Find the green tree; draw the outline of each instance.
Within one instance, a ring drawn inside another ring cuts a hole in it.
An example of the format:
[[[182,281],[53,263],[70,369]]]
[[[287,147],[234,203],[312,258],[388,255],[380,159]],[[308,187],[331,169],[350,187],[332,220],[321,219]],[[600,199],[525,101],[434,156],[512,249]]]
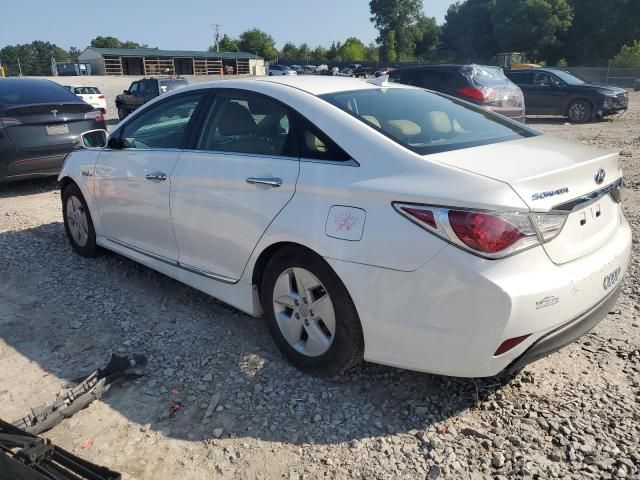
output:
[[[293,42],[286,42],[280,52],[280,58],[285,59],[299,59],[299,50]]]
[[[235,39],[233,39],[226,34],[219,40],[219,51],[224,52],[238,52],[239,50],[238,41]],[[208,49],[208,51],[213,52],[217,51],[216,46],[212,44]]]
[[[468,0],[466,1],[458,1],[450,6],[445,17],[445,22],[442,27],[441,40],[443,48],[451,52],[455,61],[468,62],[487,62],[498,52],[499,48],[494,32],[493,23],[493,13],[495,5],[495,0]]]
[[[317,46],[316,48],[312,50],[311,54],[311,58],[315,60],[325,60],[327,57],[327,49],[321,46]]]
[[[339,56],[341,60],[346,61],[360,61],[365,60],[366,56],[366,48],[363,42],[357,38],[351,37],[346,39],[339,49]]]
[[[76,47],[72,46],[71,48],[70,46],[68,53],[70,60],[70,61],[77,62],[78,60],[79,55],[81,54],[81,50]]]
[[[11,46],[7,46],[0,50],[0,59],[5,67],[6,74],[13,76],[19,75],[21,70],[23,75],[28,76],[47,76],[52,74],[52,60],[59,62],[65,62],[70,60],[69,53],[65,50],[52,43],[43,41],[35,41],[30,44],[26,44]]]
[[[566,57],[570,64],[587,64],[591,65],[604,64],[618,53],[623,46],[630,44],[635,40],[640,38],[640,1],[633,0],[568,0],[574,11],[573,23],[564,38],[564,49],[562,56]]]
[[[302,60],[306,60],[311,54],[311,50],[308,44],[306,43],[302,43],[298,48],[298,55],[297,59]]]
[[[438,26],[435,17],[430,17],[422,16],[413,28],[415,45],[414,56],[420,58],[426,56],[427,53],[433,50],[438,46],[440,34],[440,27]]]
[[[571,25],[573,16],[573,10],[566,0],[496,0],[495,8],[493,14],[493,25],[496,38],[501,49],[505,51],[524,51],[534,58],[539,57],[545,58],[547,53],[553,52],[560,44],[559,37],[565,33]]]
[[[382,44],[380,50],[380,54],[383,60],[391,62],[396,62],[397,58],[396,38],[395,31],[391,30],[392,31],[387,32],[383,39]]]
[[[365,60],[370,61],[378,62],[379,60],[379,47],[373,42],[372,42],[366,47]]]
[[[146,48],[150,47],[146,44],[141,44],[129,40],[125,41],[121,41],[115,37],[111,36],[98,36],[91,40],[90,47],[99,48],[125,48],[129,49]]]
[[[329,48],[326,53],[326,58],[329,60],[334,60],[338,61],[340,60],[339,56],[339,52],[341,47],[341,43],[339,42],[335,42],[334,40]]]
[[[612,63],[617,67],[624,68],[640,68],[640,40],[635,40],[632,44],[623,46],[619,53],[617,54]]]
[[[275,42],[272,36],[256,28],[253,28],[242,33],[239,38],[238,45],[241,51],[256,54],[261,57],[267,59],[273,59],[279,54],[275,46]]]
[[[423,4],[422,0],[370,0],[371,20],[379,31],[378,43],[383,44],[387,59],[394,52],[396,57],[401,60],[409,59],[413,58],[415,49],[415,32],[414,28],[420,19],[423,18]],[[394,32],[394,44],[390,45],[388,42],[390,32]]]

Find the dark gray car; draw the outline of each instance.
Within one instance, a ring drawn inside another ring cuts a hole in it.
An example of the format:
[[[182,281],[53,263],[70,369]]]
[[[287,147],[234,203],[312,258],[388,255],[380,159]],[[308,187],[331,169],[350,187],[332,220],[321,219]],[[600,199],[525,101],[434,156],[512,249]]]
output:
[[[5,182],[42,176],[55,175],[60,171],[64,158],[77,144],[81,133],[91,130],[106,128],[103,114],[86,103],[62,86],[47,80],[20,78],[0,78],[0,182]]]

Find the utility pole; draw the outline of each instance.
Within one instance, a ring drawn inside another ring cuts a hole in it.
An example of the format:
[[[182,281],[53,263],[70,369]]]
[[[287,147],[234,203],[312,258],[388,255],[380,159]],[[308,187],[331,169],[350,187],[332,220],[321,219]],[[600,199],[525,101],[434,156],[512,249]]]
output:
[[[219,52],[219,46],[220,34],[222,25],[217,23],[212,25],[214,30],[214,40],[216,48],[216,51]]]

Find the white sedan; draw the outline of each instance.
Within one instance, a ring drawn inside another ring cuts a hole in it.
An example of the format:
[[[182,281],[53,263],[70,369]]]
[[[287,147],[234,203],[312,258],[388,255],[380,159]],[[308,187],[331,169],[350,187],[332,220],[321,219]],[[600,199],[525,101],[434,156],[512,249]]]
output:
[[[107,108],[106,99],[98,87],[86,86],[75,86],[69,85],[64,87],[66,88],[79,97],[86,103],[92,105],[95,109],[99,110],[105,115]]]
[[[64,223],[71,246],[79,255],[94,256],[103,246],[205,292],[251,315],[264,317],[277,346],[292,363],[305,371],[326,375],[342,371],[362,360],[452,376],[481,377],[518,369],[581,336],[603,319],[616,301],[630,257],[631,233],[621,207],[621,174],[617,153],[543,136],[533,130],[464,101],[412,87],[356,79],[316,77],[268,77],[258,80],[230,80],[194,85],[157,98],[120,123],[107,139],[101,130],[84,135],[85,148],[68,155],[61,176]]]

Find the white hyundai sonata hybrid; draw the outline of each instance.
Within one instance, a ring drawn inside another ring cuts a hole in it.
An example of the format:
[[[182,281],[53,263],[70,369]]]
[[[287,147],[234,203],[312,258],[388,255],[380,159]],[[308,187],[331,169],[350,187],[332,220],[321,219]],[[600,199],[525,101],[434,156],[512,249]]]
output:
[[[630,256],[631,232],[621,208],[621,174],[616,153],[552,138],[466,102],[422,89],[376,81],[323,77],[270,77],[257,80],[232,80],[198,84],[158,97],[120,123],[107,139],[103,130],[83,135],[84,147],[69,154],[60,175],[65,229],[73,249],[82,256],[94,256],[103,246],[211,295],[253,316],[264,316],[278,349],[299,369],[319,374],[333,374],[364,360],[421,371],[465,377],[480,377],[515,371],[583,335],[604,318],[617,299]]]

